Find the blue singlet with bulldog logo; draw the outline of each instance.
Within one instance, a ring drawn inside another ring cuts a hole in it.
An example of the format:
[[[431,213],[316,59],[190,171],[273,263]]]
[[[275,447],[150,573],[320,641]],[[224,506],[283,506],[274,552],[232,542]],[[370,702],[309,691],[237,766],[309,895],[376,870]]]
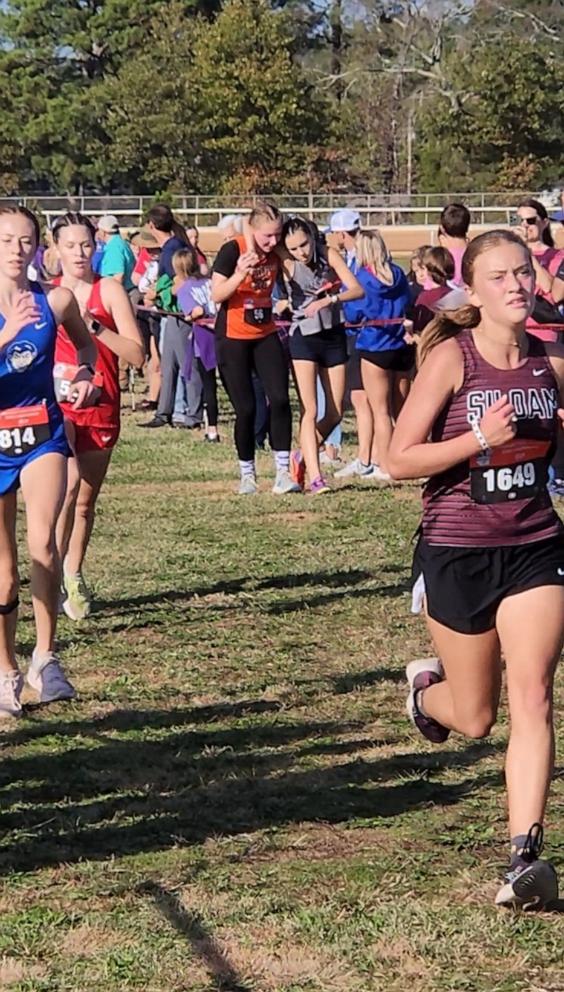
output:
[[[22,468],[32,460],[45,454],[53,452],[68,456],[69,452],[65,434],[63,417],[55,398],[53,374],[56,333],[56,323],[44,292],[38,284],[32,284],[31,289],[39,314],[36,321],[23,327],[9,344],[0,349],[0,495],[17,488]],[[46,413],[46,424],[37,429],[33,427],[24,438],[25,427],[19,428],[5,421],[5,411],[17,408],[37,407],[44,404]],[[0,331],[5,323],[5,317],[0,313]],[[49,435],[45,440],[36,441],[45,435]]]

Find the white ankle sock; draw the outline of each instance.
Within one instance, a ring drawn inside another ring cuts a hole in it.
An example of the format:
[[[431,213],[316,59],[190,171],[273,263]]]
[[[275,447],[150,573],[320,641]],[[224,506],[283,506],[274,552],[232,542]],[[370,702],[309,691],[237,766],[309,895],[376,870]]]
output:
[[[246,461],[247,460],[239,460],[240,473],[242,478],[249,475],[255,477],[256,473],[255,467],[255,463],[254,459]]]
[[[277,472],[284,471],[288,472],[289,468],[290,452],[288,451],[273,451],[276,470]]]

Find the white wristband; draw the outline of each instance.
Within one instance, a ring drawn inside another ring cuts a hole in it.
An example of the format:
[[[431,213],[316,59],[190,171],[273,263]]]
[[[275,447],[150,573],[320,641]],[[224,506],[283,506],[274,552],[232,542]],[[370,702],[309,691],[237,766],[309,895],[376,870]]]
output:
[[[472,430],[479,444],[481,449],[485,452],[490,452],[490,447],[480,427],[480,423],[478,417],[476,416],[470,420]]]

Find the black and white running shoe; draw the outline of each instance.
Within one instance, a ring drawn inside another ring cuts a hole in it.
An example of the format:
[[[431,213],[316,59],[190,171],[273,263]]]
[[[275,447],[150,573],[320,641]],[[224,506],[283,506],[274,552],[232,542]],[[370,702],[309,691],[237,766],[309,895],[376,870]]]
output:
[[[540,858],[543,846],[543,826],[536,822],[529,830],[519,864],[507,872],[504,884],[497,893],[495,901],[496,905],[513,909],[540,910],[547,908],[558,899],[558,877],[552,864]]]

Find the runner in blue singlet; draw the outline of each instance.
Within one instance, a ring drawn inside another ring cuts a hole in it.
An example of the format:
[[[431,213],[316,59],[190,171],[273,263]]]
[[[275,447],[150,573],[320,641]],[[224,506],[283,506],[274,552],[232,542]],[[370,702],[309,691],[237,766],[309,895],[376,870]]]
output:
[[[55,541],[55,525],[64,499],[68,450],[62,416],[55,398],[53,378],[54,353],[57,325],[62,323],[76,347],[79,370],[72,388],[76,409],[95,400],[95,391],[91,382],[97,349],[83,322],[72,292],[59,286],[46,292],[39,284],[27,282],[27,268],[38,244],[39,226],[34,214],[22,207],[0,207],[0,716],[18,716],[22,710],[20,699],[23,681],[14,655],[19,586],[15,540],[17,491],[21,487],[26,513],[28,546],[31,560],[31,587],[37,634],[36,646],[26,678],[43,703],[74,697],[74,689],[66,677],[54,649],[60,578],[60,570]]]

